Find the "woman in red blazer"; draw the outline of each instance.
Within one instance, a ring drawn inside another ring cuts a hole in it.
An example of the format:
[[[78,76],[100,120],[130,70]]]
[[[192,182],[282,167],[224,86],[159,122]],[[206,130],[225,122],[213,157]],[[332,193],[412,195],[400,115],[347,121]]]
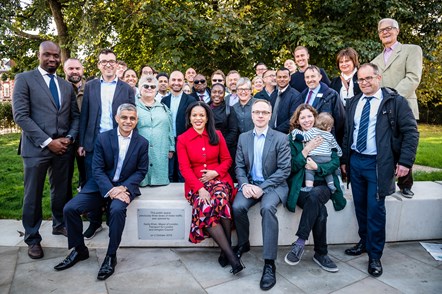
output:
[[[192,206],[192,220],[189,241],[195,243],[199,243],[207,237],[212,237],[222,250],[218,260],[221,266],[225,267],[229,262],[232,267],[231,273],[238,274],[244,267],[239,259],[233,252],[231,245],[231,203],[233,192],[233,182],[228,172],[232,162],[225,140],[220,131],[215,130],[213,113],[208,105],[203,102],[194,102],[186,109],[186,123],[187,131],[178,137],[177,146],[177,152],[180,171],[185,180],[185,197]]]

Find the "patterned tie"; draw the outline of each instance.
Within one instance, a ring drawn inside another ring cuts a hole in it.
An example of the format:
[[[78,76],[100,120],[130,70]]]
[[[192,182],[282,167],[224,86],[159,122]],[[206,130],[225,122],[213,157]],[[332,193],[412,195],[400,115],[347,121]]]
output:
[[[370,100],[375,97],[371,96],[369,97],[365,97],[366,101],[362,111],[360,122],[357,139],[356,147],[357,151],[361,153],[366,150],[368,128],[370,116],[370,105],[371,107]]]
[[[278,114],[279,106],[281,99],[281,92],[279,89],[278,92],[274,107],[273,106],[273,111],[270,124],[271,126],[273,122],[273,125],[275,129],[277,126],[277,118]]]
[[[306,104],[310,104],[310,100],[312,96],[313,92],[314,91],[310,90],[307,98]]]
[[[60,108],[60,102],[57,87],[54,79],[55,75],[51,74],[48,74],[48,75],[50,78],[51,79],[49,84],[49,88],[52,95],[55,103],[58,109]]]

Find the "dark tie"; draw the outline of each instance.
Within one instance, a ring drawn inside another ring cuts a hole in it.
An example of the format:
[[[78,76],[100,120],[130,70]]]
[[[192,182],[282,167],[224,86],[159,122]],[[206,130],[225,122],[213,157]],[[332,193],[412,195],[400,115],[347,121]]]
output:
[[[313,92],[314,91],[310,90],[307,98],[306,104],[309,104],[310,102],[310,100],[312,96]]]
[[[51,74],[48,74],[48,75],[50,78],[51,79],[49,84],[49,88],[52,95],[55,103],[58,109],[60,108],[60,102],[57,87],[54,79],[55,75]]]
[[[280,102],[281,98],[281,92],[279,89],[278,92],[277,96],[273,109],[273,113],[271,119],[271,126],[273,122],[273,125],[275,129],[277,126],[277,118],[279,107]]]
[[[204,94],[199,94],[200,101],[204,101]]]
[[[365,97],[366,101],[362,111],[359,128],[358,132],[357,139],[356,147],[357,151],[361,153],[366,150],[367,142],[367,137],[368,129],[370,114],[370,100],[375,97],[370,96],[372,97]]]

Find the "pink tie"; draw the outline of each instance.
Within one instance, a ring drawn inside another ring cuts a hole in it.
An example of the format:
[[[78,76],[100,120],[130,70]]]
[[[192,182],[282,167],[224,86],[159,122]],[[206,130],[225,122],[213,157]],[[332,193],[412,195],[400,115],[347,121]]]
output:
[[[313,92],[311,89],[309,92],[309,94],[307,98],[306,104],[310,104],[310,102]]]
[[[199,94],[200,101],[204,101],[204,94]]]

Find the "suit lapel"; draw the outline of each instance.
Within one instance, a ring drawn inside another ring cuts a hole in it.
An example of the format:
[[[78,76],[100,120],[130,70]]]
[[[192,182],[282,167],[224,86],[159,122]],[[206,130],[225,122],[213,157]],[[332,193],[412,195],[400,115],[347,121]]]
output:
[[[394,49],[392,54],[388,60],[386,65],[384,71],[388,69],[395,59],[399,57],[401,49],[402,49],[402,44],[398,44],[395,49]]]
[[[35,79],[39,82],[38,83],[42,88],[45,93],[46,93],[47,97],[50,101],[50,102],[53,106],[53,107],[57,109],[54,99],[43,77],[40,73],[38,69],[37,68],[34,72]],[[61,90],[60,91],[61,93]]]
[[[113,154],[114,168],[112,177],[113,175],[114,177],[117,168],[119,155],[119,146],[117,130],[115,129],[114,129],[111,134],[111,147]]]
[[[125,168],[127,164],[131,159],[131,156],[135,149],[135,144],[136,138],[138,135],[136,131],[135,130],[132,132],[132,136],[127,150],[125,158],[123,162],[122,169],[122,173]]]
[[[273,130],[269,127],[265,141],[263,151],[262,158],[263,172],[265,169],[265,164],[267,156],[267,155],[269,152],[271,145],[272,147],[273,135]]]
[[[247,148],[248,152],[248,157],[250,165],[250,172],[253,166],[254,152],[254,138],[253,129],[249,134],[247,142],[248,144]]]

